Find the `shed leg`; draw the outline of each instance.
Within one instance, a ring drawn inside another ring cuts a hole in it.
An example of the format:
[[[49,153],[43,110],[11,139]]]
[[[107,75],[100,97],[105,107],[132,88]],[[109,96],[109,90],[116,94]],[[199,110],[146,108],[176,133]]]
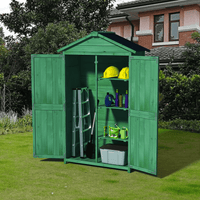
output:
[[[131,168],[129,166],[127,171],[129,172],[127,173],[131,173]]]
[[[64,164],[67,164],[67,161],[64,157]]]

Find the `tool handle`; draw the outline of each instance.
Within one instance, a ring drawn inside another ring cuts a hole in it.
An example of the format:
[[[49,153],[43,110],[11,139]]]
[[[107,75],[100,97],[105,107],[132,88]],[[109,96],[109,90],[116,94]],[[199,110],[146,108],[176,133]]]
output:
[[[93,123],[91,133],[91,137],[93,135],[94,125],[96,113],[95,111],[94,116]]]
[[[91,135],[91,141],[89,142],[92,142],[93,134],[94,126],[95,120],[96,112],[94,112],[94,117],[92,126]],[[99,100],[97,100],[97,107],[98,107],[99,104]],[[97,108],[96,108],[96,109],[97,109]]]

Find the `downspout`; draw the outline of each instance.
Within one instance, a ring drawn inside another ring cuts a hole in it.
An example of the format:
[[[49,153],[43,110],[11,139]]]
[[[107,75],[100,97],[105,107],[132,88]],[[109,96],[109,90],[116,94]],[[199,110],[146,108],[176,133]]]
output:
[[[127,15],[126,18],[126,19],[130,24],[132,28],[131,37],[131,42],[133,42],[134,32],[134,26],[129,19]]]

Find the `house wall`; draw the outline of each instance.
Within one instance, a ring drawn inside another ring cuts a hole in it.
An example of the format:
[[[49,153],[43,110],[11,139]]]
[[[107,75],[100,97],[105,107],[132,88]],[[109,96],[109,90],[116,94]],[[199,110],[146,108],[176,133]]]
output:
[[[111,31],[114,32],[119,35],[125,38],[129,38],[131,37],[131,33],[132,31],[130,23],[125,19],[126,21],[114,23],[111,23],[107,30],[107,31]],[[139,29],[139,20],[134,20],[130,22],[134,25],[134,35],[136,38],[136,31],[140,30]],[[137,44],[137,41],[136,42]]]
[[[165,9],[152,11],[144,12],[139,13],[140,20],[136,20],[132,22],[134,26],[134,37],[138,37],[138,44],[145,47],[149,49],[156,48],[162,46],[184,46],[186,42],[190,42],[192,43],[196,42],[191,38],[191,33],[198,31],[200,32],[200,6],[196,4],[194,5],[189,5],[180,7],[168,8]],[[169,41],[169,15],[170,13],[174,13],[179,11],[180,15],[179,40],[180,41],[172,41],[174,42]],[[158,43],[154,42],[154,15],[162,15],[160,14],[164,14],[164,42],[160,43]],[[116,23],[113,23],[109,26],[108,31],[112,31],[123,37],[127,38],[131,36],[131,28],[130,24],[126,21],[122,22]]]

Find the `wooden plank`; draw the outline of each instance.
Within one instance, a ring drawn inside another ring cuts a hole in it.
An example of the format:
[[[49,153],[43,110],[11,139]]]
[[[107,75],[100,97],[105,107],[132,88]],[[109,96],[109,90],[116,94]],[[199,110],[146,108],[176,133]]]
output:
[[[81,45],[73,47],[66,52],[94,52],[92,53],[97,52],[95,53],[99,52],[106,53],[106,52],[119,53],[127,53],[127,51],[123,49],[113,45],[107,45],[106,47],[102,45],[96,45],[98,46],[94,45],[92,46],[86,45]]]
[[[34,85],[34,92],[33,105],[34,103],[33,111],[35,118],[33,122],[34,136],[34,156],[37,157],[37,156],[44,157],[47,155],[52,158],[58,157],[56,158],[64,157],[65,151],[65,112],[64,108],[65,100],[65,70],[63,61],[63,56],[59,55],[33,55],[32,58],[32,85]]]
[[[158,111],[158,64],[157,59],[149,58],[138,57],[134,57],[131,62],[132,62],[129,73],[130,73],[129,77],[130,99],[134,99],[130,103],[130,114],[129,118],[130,128],[129,149],[130,153],[130,167],[149,173],[157,175],[157,129],[158,117],[157,119]]]
[[[99,55],[106,56],[104,55],[115,56],[128,56],[131,54],[128,52],[118,52],[120,53],[116,52],[94,52],[82,51],[78,51],[70,52],[72,51],[67,51],[63,53],[66,55]]]

